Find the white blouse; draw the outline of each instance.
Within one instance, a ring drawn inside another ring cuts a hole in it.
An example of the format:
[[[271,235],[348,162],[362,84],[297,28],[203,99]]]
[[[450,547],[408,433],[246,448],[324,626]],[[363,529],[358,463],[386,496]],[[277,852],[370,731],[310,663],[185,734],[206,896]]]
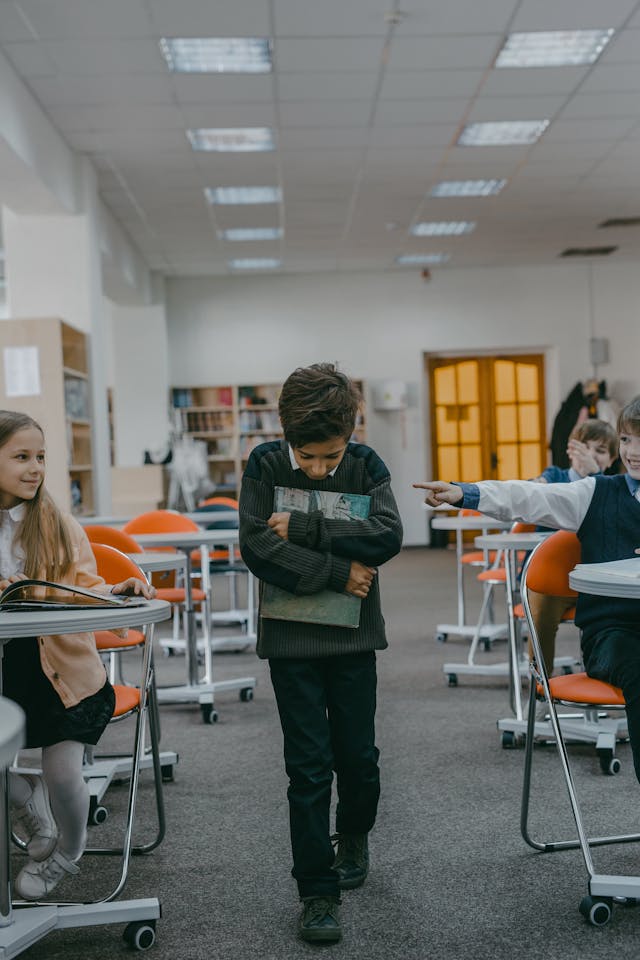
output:
[[[24,516],[26,506],[23,502],[11,508],[0,510],[0,579],[4,579],[24,571],[25,558],[22,546],[14,541],[17,529]]]

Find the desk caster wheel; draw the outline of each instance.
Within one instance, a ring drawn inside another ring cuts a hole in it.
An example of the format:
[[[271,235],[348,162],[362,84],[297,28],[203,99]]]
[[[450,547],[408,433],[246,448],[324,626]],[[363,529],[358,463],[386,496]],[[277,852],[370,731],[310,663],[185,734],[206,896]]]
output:
[[[601,771],[606,775],[615,775],[621,770],[621,762],[618,758],[614,756],[611,750],[601,750],[599,753],[599,760]]]
[[[173,764],[166,764],[161,766],[161,777],[163,783],[174,782],[174,769]]]
[[[503,749],[514,749],[516,746],[516,738],[514,732],[505,730],[502,733],[501,741]]]
[[[446,642],[448,638],[448,634],[445,632],[438,632],[435,634],[435,638],[438,643],[444,643]]]
[[[609,898],[598,899],[588,895],[581,900],[579,907],[580,912],[591,925],[599,927],[604,926],[610,921],[612,914],[612,900]]]
[[[447,675],[448,687],[456,687],[458,684],[458,679],[456,674],[452,673]]]
[[[175,655],[175,651],[173,647],[167,647],[163,646],[162,651],[163,649],[163,654],[165,658],[174,657]]]
[[[214,708],[213,704],[204,703],[200,706],[203,723],[208,724],[215,724],[218,720],[218,715]]]
[[[149,921],[133,922],[127,925],[123,933],[123,938],[127,944],[133,949],[142,951],[150,948],[155,942],[156,937],[155,928],[155,919]]]
[[[492,648],[492,640],[489,638],[484,638],[482,642],[483,650],[486,652],[490,652]]]
[[[107,808],[97,803],[95,797],[90,797],[90,805],[88,817],[88,823],[91,825],[100,825],[107,821],[108,816],[108,812]]]
[[[248,687],[246,688],[242,688],[239,693],[240,700],[243,702],[249,702],[253,700],[254,695],[252,687]]]

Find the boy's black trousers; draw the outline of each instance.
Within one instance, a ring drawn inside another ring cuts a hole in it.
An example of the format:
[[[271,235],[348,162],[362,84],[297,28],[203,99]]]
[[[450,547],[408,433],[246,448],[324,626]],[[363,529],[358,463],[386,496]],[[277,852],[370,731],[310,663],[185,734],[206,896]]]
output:
[[[289,783],[288,793],[293,864],[292,873],[297,882],[300,897],[339,896],[338,876],[332,868],[334,853],[330,840],[330,807],[333,772],[336,771],[338,800],[336,815],[336,832],[360,834],[369,832],[375,821],[380,790],[378,760],[379,752],[375,745],[376,669],[375,652],[370,652],[314,659],[270,659],[270,668],[284,739],[284,754]]]

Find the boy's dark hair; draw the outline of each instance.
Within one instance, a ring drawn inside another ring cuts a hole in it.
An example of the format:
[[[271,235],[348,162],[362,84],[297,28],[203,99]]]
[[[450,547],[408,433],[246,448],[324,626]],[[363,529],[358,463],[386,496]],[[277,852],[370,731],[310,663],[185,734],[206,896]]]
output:
[[[349,440],[354,430],[358,409],[362,398],[355,384],[344,374],[338,371],[335,365],[330,363],[319,363],[297,368],[285,381],[279,399],[279,413],[285,439],[293,447],[298,448],[310,443],[316,443],[339,437]]]
[[[591,418],[584,421],[576,427],[571,433],[570,438],[585,443],[589,441],[606,443],[612,460],[617,457],[619,444],[617,433],[609,423],[599,419]]]
[[[629,401],[619,414],[617,426],[618,434],[629,433],[640,437],[640,394]]]

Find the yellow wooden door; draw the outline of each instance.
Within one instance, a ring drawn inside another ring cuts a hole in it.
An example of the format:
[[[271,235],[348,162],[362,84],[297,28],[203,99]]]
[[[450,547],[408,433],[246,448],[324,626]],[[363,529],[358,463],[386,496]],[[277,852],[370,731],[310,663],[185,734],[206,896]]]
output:
[[[427,357],[430,399],[433,476],[437,479],[472,481],[483,479],[528,479],[538,475],[547,464],[545,430],[544,387],[544,359],[542,355],[472,356],[462,358]]]

